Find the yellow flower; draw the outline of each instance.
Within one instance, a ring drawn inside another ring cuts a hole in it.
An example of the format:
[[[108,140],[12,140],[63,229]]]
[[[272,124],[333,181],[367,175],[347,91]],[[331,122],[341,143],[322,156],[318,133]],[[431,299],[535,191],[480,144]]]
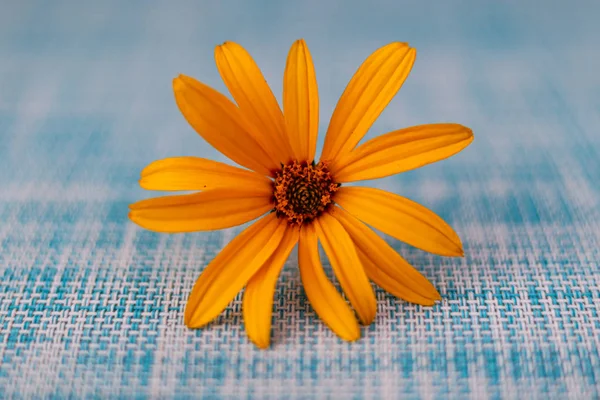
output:
[[[423,305],[432,305],[441,298],[435,287],[365,224],[422,250],[445,256],[463,256],[460,238],[439,216],[409,199],[379,189],[340,185],[349,182],[379,178],[406,171],[449,157],[466,147],[473,139],[472,130],[457,124],[435,124],[416,126],[387,133],[356,146],[402,85],[414,63],[416,51],[405,43],[391,43],[375,51],[360,67],[344,91],[332,115],[319,163],[314,162],[319,122],[319,102],[316,77],[312,59],[305,41],[299,40],[291,46],[284,73],[283,112],[258,67],[247,51],[236,43],[228,42],[216,47],[215,55],[217,67],[237,106],[220,93],[190,77],[181,75],[173,80],[176,103],[187,121],[209,143],[244,169],[201,158],[181,157],[156,161],[142,171],[140,183],[144,189],[172,191],[199,191],[198,193],[150,199],[131,204],[129,218],[142,227],[153,231],[171,233],[214,230],[236,226],[261,217],[230,242],[203,271],[190,294],[185,312],[185,324],[191,328],[199,328],[217,317],[244,287],[243,315],[248,336],[259,348],[269,347],[274,292],[280,271],[293,248],[298,244],[299,267],[306,294],[317,314],[342,339],[352,341],[360,337],[359,325],[352,310],[324,273],[318,250],[320,241],[342,289],[362,324],[370,324],[376,315],[376,299],[370,280],[400,299]]]

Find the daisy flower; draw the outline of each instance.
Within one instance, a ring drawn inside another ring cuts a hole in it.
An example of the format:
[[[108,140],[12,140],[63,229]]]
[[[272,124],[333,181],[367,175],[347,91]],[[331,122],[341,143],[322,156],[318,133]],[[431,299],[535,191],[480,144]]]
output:
[[[284,73],[282,111],[259,68],[248,52],[237,43],[227,42],[214,49],[217,67],[236,104],[220,93],[189,76],[180,75],[172,81],[176,103],[189,124],[210,144],[244,169],[198,157],[174,157],[153,162],[142,171],[140,183],[144,189],[170,191],[198,191],[194,193],[142,200],[130,206],[129,218],[141,227],[157,232],[172,233],[215,230],[233,227],[259,218],[235,238],[206,266],[191,291],[185,311],[185,325],[198,329],[216,318],[243,288],[243,316],[248,337],[261,349],[270,345],[273,298],[279,274],[293,248],[298,244],[298,264],[306,295],[315,311],[326,325],[344,340],[353,341],[361,336],[359,323],[366,325],[374,321],[377,305],[371,281],[397,297],[413,303],[431,305],[441,298],[434,286],[395,251],[371,227],[422,250],[445,256],[463,256],[462,244],[454,230],[432,211],[404,197],[374,188],[342,185],[349,182],[380,178],[410,170],[447,158],[465,148],[473,139],[472,131],[463,125],[447,123],[415,126],[390,132],[357,145],[403,84],[415,61],[416,51],[407,44],[395,42],[378,49],[364,61],[345,89],[332,115],[319,161],[315,161],[319,119],[319,101],[315,71],[311,55],[305,42],[299,39],[291,46]],[[317,243],[320,242],[348,303],[325,275]]]

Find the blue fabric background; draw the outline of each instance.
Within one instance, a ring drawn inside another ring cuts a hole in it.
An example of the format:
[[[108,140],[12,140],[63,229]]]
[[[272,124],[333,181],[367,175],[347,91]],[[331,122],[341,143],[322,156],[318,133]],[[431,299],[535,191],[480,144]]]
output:
[[[600,378],[600,79],[599,26],[600,4],[596,1],[554,2],[436,2],[359,1],[301,2],[37,1],[2,1],[0,17],[0,397],[31,398],[190,398],[477,398],[598,398]],[[170,236],[145,232],[127,220],[127,203],[155,195],[137,188],[138,171],[150,161],[168,156],[195,155],[225,160],[197,136],[175,108],[170,80],[182,71],[224,91],[213,61],[213,47],[225,40],[238,41],[254,55],[279,98],[285,58],[293,39],[305,37],[315,60],[321,98],[321,132],[325,131],[332,109],[356,67],[376,48],[393,40],[408,41],[419,50],[416,64],[404,87],[368,134],[368,138],[404,126],[433,122],[459,122],[474,128],[475,142],[460,155],[419,170],[367,184],[400,193],[431,208],[449,222],[464,239],[466,258],[447,259],[427,254],[395,241],[389,241],[437,286],[445,300],[431,309],[408,304],[378,291],[378,316],[358,343],[341,343],[315,316],[302,289],[295,256],[288,261],[275,297],[272,349],[260,352],[245,337],[239,297],[214,324],[195,332],[184,327],[182,319],[187,295],[201,270],[240,229]]]

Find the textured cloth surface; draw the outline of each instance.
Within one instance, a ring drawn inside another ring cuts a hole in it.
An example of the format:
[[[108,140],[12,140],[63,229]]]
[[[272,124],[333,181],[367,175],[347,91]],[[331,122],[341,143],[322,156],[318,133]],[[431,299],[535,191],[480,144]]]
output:
[[[600,103],[598,2],[463,2],[416,5],[393,2],[280,2],[176,3],[158,0],[150,2],[3,1],[0,17],[0,398],[202,397],[207,398],[597,398],[600,381]],[[357,343],[343,343],[321,323],[309,305],[300,281],[295,252],[286,265],[275,295],[272,347],[259,351],[246,339],[239,296],[216,322],[201,330],[188,330],[183,323],[184,303],[199,272],[241,228],[207,233],[160,235],[142,230],[127,220],[128,203],[155,195],[137,188],[138,173],[148,162],[168,156],[193,155],[225,160],[194,133],[177,110],[171,92],[171,79],[181,71],[224,91],[212,59],[213,46],[229,39],[239,42],[253,54],[279,98],[287,48],[299,37],[305,37],[315,60],[321,98],[321,139],[336,101],[359,63],[379,46],[397,40],[410,42],[420,51],[414,69],[401,91],[368,134],[369,138],[404,126],[447,121],[469,125],[476,135],[473,144],[458,156],[418,170],[366,184],[402,194],[432,209],[452,225],[463,239],[466,257],[458,260],[433,256],[387,238],[398,251],[437,286],[444,301],[430,308],[407,304],[377,289],[378,315]]]

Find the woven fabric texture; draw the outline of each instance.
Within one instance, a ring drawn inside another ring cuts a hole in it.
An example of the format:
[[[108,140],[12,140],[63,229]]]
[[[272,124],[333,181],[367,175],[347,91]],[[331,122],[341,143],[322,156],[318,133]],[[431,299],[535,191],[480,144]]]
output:
[[[395,2],[210,2],[130,1],[82,2],[2,1],[0,20],[0,398],[341,398],[345,399],[510,398],[598,398],[600,379],[600,77],[598,2],[442,2],[438,5]],[[201,330],[188,330],[183,323],[183,310],[193,283],[206,265],[241,229],[165,236],[142,230],[127,220],[128,203],[159,194],[143,191],[136,185],[140,170],[152,160],[188,154],[225,161],[188,126],[173,101],[171,81],[179,72],[191,75],[226,93],[213,62],[213,47],[227,39],[243,44],[254,56],[279,99],[288,46],[304,36],[315,60],[321,98],[320,144],[335,103],[355,69],[374,49],[395,40],[411,42],[420,52],[409,79],[368,134],[368,138],[406,126],[436,122],[457,122],[472,127],[476,141],[458,156],[415,171],[365,184],[401,194],[431,208],[454,227],[464,242],[466,258],[444,258],[430,255],[386,237],[389,243],[437,286],[444,301],[430,308],[407,304],[377,289],[378,315],[357,343],[342,343],[315,315],[302,288],[295,251],[284,268],[275,296],[271,349],[260,351],[246,339],[239,295],[218,320]]]

